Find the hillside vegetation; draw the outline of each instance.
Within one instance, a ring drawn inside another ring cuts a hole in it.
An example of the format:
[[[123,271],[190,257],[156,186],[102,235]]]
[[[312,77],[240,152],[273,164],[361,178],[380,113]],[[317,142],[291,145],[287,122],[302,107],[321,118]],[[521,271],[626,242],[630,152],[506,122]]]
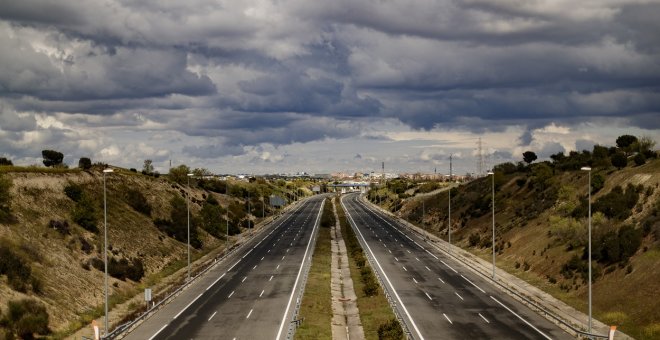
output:
[[[527,163],[505,163],[494,167],[494,178],[488,176],[451,189],[451,217],[452,243],[490,260],[492,232],[492,184],[494,179],[497,265],[559,298],[579,310],[587,312],[588,171],[580,170],[581,166],[592,166],[592,218],[593,298],[594,317],[640,339],[660,338],[660,305],[657,301],[660,287],[660,162],[655,151],[637,149],[631,144],[608,148],[596,145],[592,151],[572,152],[568,155],[558,154],[552,156],[552,161],[533,163],[535,156]],[[385,187],[371,189],[369,199],[382,205],[413,223],[447,240],[448,228],[448,191],[429,196],[410,197],[404,192],[427,185],[395,179]]]
[[[0,166],[0,339],[19,337],[28,339],[34,336],[64,337],[103,315],[104,290],[103,285],[103,166],[84,164],[87,169]],[[165,282],[174,282],[170,276],[186,265],[187,195],[190,199],[192,261],[206,254],[218,254],[224,250],[226,234],[230,234],[229,246],[233,244],[240,233],[277,211],[268,204],[268,195],[291,196],[294,190],[303,195],[311,193],[301,183],[255,179],[248,181],[191,178],[188,188],[186,174],[190,169],[175,169],[168,177],[116,168],[114,173],[106,175],[107,200],[109,287],[111,308],[142,294],[144,287],[155,287],[154,296],[167,289]],[[132,304],[123,308],[128,315],[141,305]],[[119,324],[121,315],[111,319],[111,324]],[[177,177],[177,170],[185,174]]]

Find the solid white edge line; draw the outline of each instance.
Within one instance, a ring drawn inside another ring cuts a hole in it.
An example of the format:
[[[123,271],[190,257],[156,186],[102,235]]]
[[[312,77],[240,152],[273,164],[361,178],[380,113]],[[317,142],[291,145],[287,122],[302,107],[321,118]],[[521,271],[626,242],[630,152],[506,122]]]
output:
[[[465,277],[466,276],[461,275],[461,277],[462,277],[472,285],[478,289],[483,293],[485,294],[486,292],[481,288]]]
[[[175,319],[179,316],[188,308],[198,299],[204,294],[202,293],[201,293],[187,305],[177,314],[172,318]]]
[[[162,331],[169,325],[167,324],[166,324],[158,330],[153,336],[148,339],[148,340],[152,340],[153,339]]]
[[[227,274],[225,273],[224,272],[221,276],[212,283],[206,288],[207,291],[213,286],[221,279]]]
[[[373,258],[391,289],[393,293],[398,301],[404,312],[410,321],[414,329],[417,333],[420,339],[420,340],[424,339],[416,324],[403,303],[397,292],[394,288],[386,273],[382,268],[379,262],[374,255],[371,249],[367,243],[359,228],[355,228],[364,242],[364,243],[371,254]],[[343,196],[340,201],[346,212],[346,214],[356,227],[356,224],[349,212],[346,208],[343,202]]]
[[[275,340],[279,340],[281,336],[292,301],[302,272],[305,261],[304,260],[309,250],[312,243],[313,238],[315,231],[318,227],[318,223],[325,203],[325,198],[320,206],[313,229],[304,254],[303,256],[303,260],[300,267],[288,302]]]
[[[484,316],[479,313],[478,314],[485,322],[490,323]]]
[[[212,321],[211,320],[217,313],[217,311],[216,311],[209,317],[208,321]]]
[[[458,273],[455,269],[450,266],[442,260],[440,260],[440,261],[453,271],[456,273]]]
[[[529,322],[528,321],[524,319],[508,307],[492,296],[489,297],[499,304],[504,308],[524,322],[529,326],[535,330],[544,337],[549,340],[553,340],[545,334]]]
[[[239,259],[238,261],[227,270],[227,272],[231,271],[241,260]]]

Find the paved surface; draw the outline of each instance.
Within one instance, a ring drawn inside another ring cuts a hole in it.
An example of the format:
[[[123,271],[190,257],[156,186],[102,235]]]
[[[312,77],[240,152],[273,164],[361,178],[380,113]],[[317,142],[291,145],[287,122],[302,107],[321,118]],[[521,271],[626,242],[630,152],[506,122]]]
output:
[[[311,243],[315,237],[322,204],[324,197],[314,197],[301,203],[299,207],[285,214],[269,228],[252,240],[240,251],[210,270],[207,274],[194,282],[175,299],[129,334],[125,339],[281,339],[286,337],[296,300],[296,294],[301,282],[300,274],[302,267],[311,257]]]
[[[358,199],[358,194],[350,194],[342,198],[350,222],[357,227],[358,240],[367,244],[365,251],[376,259],[376,269],[386,283],[387,288],[395,302],[399,313],[408,327],[412,337],[416,339],[573,339],[570,335],[497,289],[457,261],[428,246],[424,246],[424,241],[416,235],[402,232],[403,228],[392,218],[366,205]]]
[[[346,247],[341,230],[335,204],[333,204],[333,211],[336,223],[331,230],[331,281],[332,303],[333,316],[332,321],[332,336],[333,340],[361,340],[365,338],[357,304],[357,297],[354,288],[350,272]]]

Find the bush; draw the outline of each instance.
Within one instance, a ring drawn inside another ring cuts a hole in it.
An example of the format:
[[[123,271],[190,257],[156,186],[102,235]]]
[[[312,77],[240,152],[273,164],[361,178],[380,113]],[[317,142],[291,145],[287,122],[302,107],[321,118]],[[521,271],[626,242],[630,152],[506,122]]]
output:
[[[474,233],[470,235],[468,241],[469,241],[469,245],[470,247],[474,247],[480,243],[480,236],[478,233]]]
[[[633,159],[636,165],[639,166],[644,165],[646,162],[646,158],[642,153],[638,153]]]
[[[78,167],[84,170],[87,170],[91,168],[92,166],[91,158],[83,157],[79,159]]]
[[[31,299],[22,299],[17,301],[15,300],[9,301],[7,305],[8,307],[7,314],[5,318],[10,329],[22,339],[34,339],[34,334],[45,335],[51,333],[48,327],[49,319],[49,315],[44,305],[39,301]]]
[[[611,164],[619,169],[623,168],[627,166],[627,157],[622,153],[615,153],[611,158]]]
[[[70,227],[68,221],[64,220],[62,221],[54,220],[50,220],[48,224],[48,227],[54,229],[63,235],[70,235]]]
[[[603,188],[605,183],[605,178],[602,174],[598,173],[593,175],[591,180],[592,190],[592,194],[596,193],[597,192]]]
[[[320,223],[320,227],[325,228],[329,228],[335,225],[335,220],[334,213],[332,207],[332,205],[329,200],[324,206],[324,208],[321,217]]]
[[[128,189],[125,194],[126,201],[128,205],[138,212],[143,214],[147,216],[151,215],[152,208],[144,195],[139,190],[135,189]]]
[[[8,217],[10,216],[11,206],[11,197],[10,190],[13,184],[11,179],[0,175],[0,221],[4,221]]]
[[[404,338],[403,330],[400,324],[397,319],[393,318],[388,321],[380,325],[378,329],[378,340],[399,340]]]
[[[619,186],[614,187],[611,192],[599,198],[593,205],[593,210],[602,212],[604,214],[609,218],[624,219],[628,218],[631,214],[633,209],[637,203],[639,198],[639,192],[632,184],[628,184],[625,191]]]
[[[13,289],[20,292],[26,292],[31,276],[31,267],[25,260],[6,245],[0,245],[0,275],[7,275],[9,286]]]
[[[217,238],[226,237],[227,229],[226,231],[227,221],[222,217],[225,212],[218,204],[217,200],[213,196],[209,195],[204,203],[200,212],[200,219],[201,228],[203,229],[211,235]]]
[[[64,193],[67,194],[65,195],[75,202],[79,202],[82,197],[84,191],[82,186],[78,184],[71,182],[70,181],[64,189]]]
[[[170,201],[171,208],[170,219],[171,220],[159,219],[154,220],[155,227],[164,232],[169,236],[181,242],[187,242],[188,232],[188,219],[186,201],[179,196],[174,196]],[[200,240],[197,229],[197,220],[194,218],[190,218],[190,245],[198,249],[202,246],[201,238]]]
[[[83,193],[80,199],[77,203],[72,212],[72,220],[88,231],[95,233],[99,231],[97,225],[98,221],[97,214],[97,210],[95,207],[95,202],[87,195]]]

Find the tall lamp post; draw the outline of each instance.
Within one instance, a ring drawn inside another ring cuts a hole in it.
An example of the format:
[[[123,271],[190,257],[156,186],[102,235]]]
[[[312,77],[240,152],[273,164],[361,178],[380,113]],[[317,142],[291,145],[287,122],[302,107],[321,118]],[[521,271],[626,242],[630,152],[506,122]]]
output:
[[[187,175],[188,183],[187,204],[187,281],[190,281],[190,210],[189,206],[190,198],[190,178],[195,174],[189,173]]]
[[[493,261],[492,268],[492,278],[494,281],[495,277],[495,203],[494,182],[494,172],[489,170],[488,175],[490,175],[492,179],[492,263]]]
[[[588,332],[591,333],[592,331],[592,265],[591,261],[592,257],[591,232],[592,234],[591,211],[591,167],[582,167],[581,170],[588,171],[588,184],[589,182],[588,189],[588,228],[588,277],[589,275],[588,284],[588,312],[589,316],[588,325]]]
[[[113,169],[104,169],[103,172],[104,199],[104,270],[104,280],[105,314],[104,327],[106,336],[109,332],[108,319],[108,270],[107,247],[108,240],[107,237],[107,209],[106,186],[106,174],[113,172]]]
[[[229,249],[228,247],[229,243],[229,220],[228,222],[229,216],[229,209],[231,202],[229,198],[228,189],[229,184],[228,177],[225,184],[226,186],[226,195],[228,199],[227,207],[226,212],[226,248],[225,252],[227,253]]]

